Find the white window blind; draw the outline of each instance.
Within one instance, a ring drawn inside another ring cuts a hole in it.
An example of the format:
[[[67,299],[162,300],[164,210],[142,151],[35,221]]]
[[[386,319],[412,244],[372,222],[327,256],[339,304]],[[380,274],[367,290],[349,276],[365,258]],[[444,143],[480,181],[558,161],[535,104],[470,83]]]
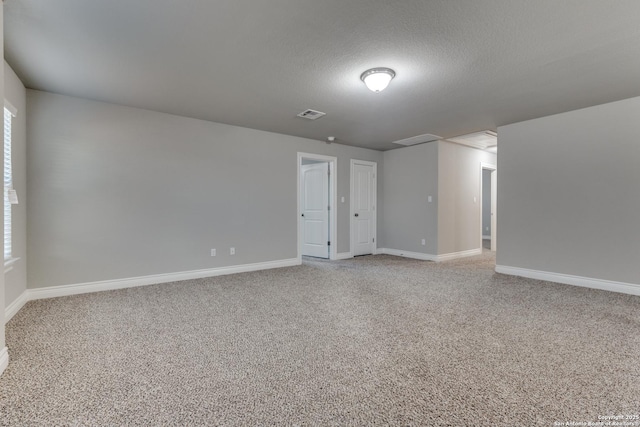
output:
[[[4,111],[4,196],[4,261],[8,260],[12,258],[12,223],[11,208],[12,206],[9,200],[9,190],[13,189],[11,151],[11,127],[13,114],[5,106]]]

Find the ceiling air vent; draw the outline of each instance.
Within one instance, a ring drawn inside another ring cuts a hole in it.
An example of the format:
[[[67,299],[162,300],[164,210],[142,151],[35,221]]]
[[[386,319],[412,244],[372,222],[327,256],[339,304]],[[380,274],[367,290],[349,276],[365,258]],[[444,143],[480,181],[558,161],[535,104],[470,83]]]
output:
[[[308,109],[296,115],[299,117],[308,119],[312,120],[315,120],[327,114],[325,113],[310,109]]]
[[[493,131],[489,130],[482,131],[473,133],[459,136],[453,138],[449,138],[446,140],[453,142],[469,146],[483,150],[497,145],[497,133]]]
[[[430,142],[442,139],[441,137],[436,135],[430,134],[424,134],[400,140],[394,141],[392,143],[401,145],[406,146],[410,146],[423,143]]]

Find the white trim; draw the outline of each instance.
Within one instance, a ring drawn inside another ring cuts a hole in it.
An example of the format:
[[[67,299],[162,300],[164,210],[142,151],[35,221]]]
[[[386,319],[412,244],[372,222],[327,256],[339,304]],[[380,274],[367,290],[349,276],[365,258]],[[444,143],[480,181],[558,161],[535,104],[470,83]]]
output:
[[[0,352],[0,375],[3,375],[2,374],[8,366],[9,360],[9,356],[7,347],[4,347]]]
[[[377,230],[377,189],[378,183],[377,162],[353,159],[350,160],[350,209],[349,224],[350,246],[350,251],[353,255],[354,249],[354,241],[353,236],[355,232],[355,228],[353,227],[354,209],[354,165],[357,163],[374,167],[373,168],[374,179],[373,210],[373,222],[375,226],[372,238],[374,239],[372,250],[372,254],[376,254],[380,252],[378,251]]]
[[[344,252],[340,253],[337,253],[335,259],[337,260],[341,260],[353,258],[353,256],[352,252]]]
[[[247,272],[300,265],[302,261],[297,258],[288,259],[256,263],[181,272],[144,276],[139,277],[110,280],[92,282],[33,289],[28,289],[28,301],[33,300],[79,294],[135,287],[171,282]]]
[[[514,267],[500,265],[496,265],[495,271],[498,273],[552,282],[570,285],[597,289],[628,294],[636,295],[640,296],[640,284],[625,283],[572,275]]]
[[[473,249],[451,253],[437,255],[435,261],[440,262],[452,260],[467,257],[474,256],[482,254],[482,248]]]
[[[49,298],[79,294],[121,289],[142,286],[224,275],[300,265],[302,261],[295,258],[288,259],[207,269],[153,275],[130,278],[118,279],[49,287],[26,290],[5,309],[5,323],[9,321],[28,301]]]
[[[439,262],[447,261],[460,258],[478,255],[482,254],[482,248],[480,248],[452,253],[436,255],[432,254],[420,253],[388,248],[379,248],[377,253],[403,257],[421,260]]]
[[[491,238],[491,236],[489,235],[483,235],[482,238],[482,240],[490,240]]]
[[[378,253],[389,255],[397,256],[415,259],[427,261],[436,261],[437,256],[432,254],[420,253],[388,248],[379,248]]]
[[[296,177],[297,219],[297,257],[300,264],[302,261],[302,222],[300,219],[302,214],[300,204],[300,170],[303,159],[325,161],[329,163],[329,168],[330,174],[329,178],[330,184],[330,233],[329,240],[331,244],[329,247],[329,259],[335,260],[337,255],[337,208],[338,204],[337,199],[337,157],[301,152],[297,152],[297,173]]]
[[[29,301],[29,291],[25,290],[21,295],[5,308],[5,324],[10,321],[13,316]]]

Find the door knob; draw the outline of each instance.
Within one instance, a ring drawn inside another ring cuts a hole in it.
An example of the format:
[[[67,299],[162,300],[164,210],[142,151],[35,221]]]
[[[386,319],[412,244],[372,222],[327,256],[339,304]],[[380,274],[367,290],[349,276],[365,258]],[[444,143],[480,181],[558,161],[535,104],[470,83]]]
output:
[[[301,214],[302,217],[304,217],[304,214]]]
[[[356,212],[354,216],[357,217],[360,215],[357,213]]]

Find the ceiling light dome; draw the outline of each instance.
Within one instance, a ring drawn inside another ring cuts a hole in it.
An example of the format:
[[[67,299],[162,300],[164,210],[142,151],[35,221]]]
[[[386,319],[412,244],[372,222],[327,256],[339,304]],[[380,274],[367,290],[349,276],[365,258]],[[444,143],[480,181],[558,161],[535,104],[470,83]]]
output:
[[[389,68],[380,67],[378,68],[373,68],[366,71],[361,75],[361,79],[370,90],[374,92],[379,92],[383,90],[388,86],[390,82],[395,76],[395,72]]]

